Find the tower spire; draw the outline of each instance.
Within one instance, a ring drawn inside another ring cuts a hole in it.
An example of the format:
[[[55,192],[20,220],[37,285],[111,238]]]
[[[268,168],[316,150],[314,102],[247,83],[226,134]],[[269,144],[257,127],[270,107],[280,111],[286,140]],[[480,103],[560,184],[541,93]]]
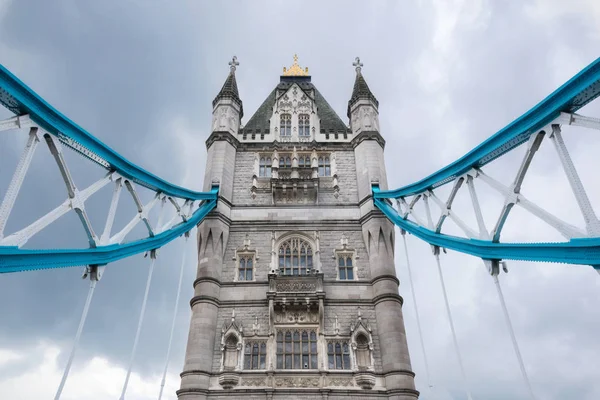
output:
[[[357,56],[352,64],[355,68],[356,74],[352,95],[348,103],[347,115],[350,119],[350,124],[353,132],[378,130],[378,122],[377,118],[378,110],[378,101],[371,91],[362,73],[363,64]]]
[[[230,67],[230,71],[228,76],[220,91],[217,95],[213,101],[213,107],[215,107],[220,100],[225,99],[230,99],[238,105],[240,109],[240,113],[239,118],[241,119],[243,116],[243,108],[241,98],[240,100],[235,74],[237,67],[240,63],[237,61],[237,57],[233,56],[231,61],[228,63]]]

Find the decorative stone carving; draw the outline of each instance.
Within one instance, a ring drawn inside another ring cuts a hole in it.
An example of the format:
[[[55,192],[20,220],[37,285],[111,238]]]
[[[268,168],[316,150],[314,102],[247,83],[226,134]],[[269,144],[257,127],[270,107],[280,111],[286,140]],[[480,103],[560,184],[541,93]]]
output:
[[[305,323],[311,323],[313,324],[318,322],[318,313],[316,309],[313,311],[285,311],[283,310],[275,312],[275,323],[298,323],[300,324]]]
[[[285,281],[276,283],[276,291],[281,293],[290,292],[315,292],[317,288],[316,282],[301,282],[290,280]]]
[[[375,378],[373,374],[374,373],[363,371],[365,372],[361,372],[355,373],[355,378],[356,382],[362,389],[369,390],[373,388],[375,384]]]
[[[244,386],[259,387],[267,386],[267,382],[266,378],[242,378],[242,380],[240,386]]]
[[[222,327],[220,348],[221,352],[221,371],[237,371],[241,369],[241,360],[243,327],[241,323],[239,324],[235,322],[235,310],[232,310],[231,323],[224,322]]]
[[[355,386],[354,381],[352,378],[339,377],[332,377],[328,379],[328,386],[343,387],[353,387]]]
[[[320,378],[316,377],[287,377],[283,378],[275,378],[275,387],[292,387],[294,388],[299,387],[319,387]]]
[[[220,385],[225,389],[231,389],[236,386],[237,386],[240,380],[240,377],[238,373],[228,372],[223,372],[225,373],[221,373],[218,379]]]

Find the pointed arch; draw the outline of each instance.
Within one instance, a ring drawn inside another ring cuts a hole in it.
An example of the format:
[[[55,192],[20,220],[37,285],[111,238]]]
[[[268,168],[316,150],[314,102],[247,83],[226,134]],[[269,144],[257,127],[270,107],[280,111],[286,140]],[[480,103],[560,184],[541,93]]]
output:
[[[208,234],[204,251],[204,256],[212,254],[214,254],[213,240],[212,229],[209,228],[209,230]]]
[[[387,255],[388,253],[387,244],[384,235],[382,227],[380,227],[379,230],[377,248],[379,255]]]

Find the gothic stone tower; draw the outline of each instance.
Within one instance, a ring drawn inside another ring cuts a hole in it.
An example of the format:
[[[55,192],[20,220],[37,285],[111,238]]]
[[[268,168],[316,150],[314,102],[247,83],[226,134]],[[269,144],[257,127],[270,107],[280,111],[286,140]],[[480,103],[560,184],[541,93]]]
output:
[[[186,357],[178,398],[182,400],[228,399],[378,399],[413,400],[418,398],[410,363],[394,261],[394,226],[372,205],[371,184],[377,181],[382,189],[387,188],[383,151],[385,142],[379,132],[378,103],[363,77],[359,59],[354,63],[357,73],[353,91],[348,106],[349,128],[337,115],[311,81],[308,70],[300,67],[295,56],[293,66],[284,69],[279,83],[245,125],[241,126],[243,111],[235,76],[237,62],[234,56],[228,78],[213,103],[212,132],[206,143],[208,151],[204,190],[218,182],[221,191],[218,206],[198,227],[198,265]]]

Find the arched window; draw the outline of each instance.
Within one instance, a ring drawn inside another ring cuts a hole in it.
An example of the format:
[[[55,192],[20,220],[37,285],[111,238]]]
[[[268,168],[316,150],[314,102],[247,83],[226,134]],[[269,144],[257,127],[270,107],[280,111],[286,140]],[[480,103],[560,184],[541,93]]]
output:
[[[311,246],[306,242],[299,238],[293,238],[281,244],[279,248],[279,271],[284,275],[306,275],[309,270],[313,268],[313,254]]]
[[[331,176],[331,168],[330,161],[329,157],[325,156],[326,157],[320,156],[318,159],[318,166],[319,176]]]
[[[280,156],[279,161],[279,168],[285,168],[285,160],[283,156]]]
[[[306,156],[305,159],[305,164],[306,168],[310,168],[311,166],[311,161],[310,156]]]
[[[304,168],[305,166],[305,162],[304,157],[300,156],[299,159],[299,168]]]
[[[263,177],[266,175],[265,168],[265,158],[263,157],[260,158],[259,169],[259,176]]]
[[[288,137],[291,136],[291,115],[289,114],[281,114],[280,119],[280,136],[284,136]]]
[[[347,340],[342,342],[329,342],[327,347],[328,351],[328,367],[330,370],[337,369],[351,369],[351,365],[350,356],[349,346]]]
[[[317,336],[315,330],[287,330],[277,332],[277,369],[318,369],[317,341]]]
[[[299,137],[309,137],[310,135],[310,118],[308,114],[300,114],[298,118],[299,124]]]
[[[239,268],[238,281],[253,281],[253,273],[254,255],[244,255],[239,257]]]
[[[245,344],[244,359],[244,369],[266,369],[266,342],[249,342]]]
[[[285,167],[287,168],[291,168],[291,159],[288,155],[288,157],[286,157],[285,162]]]
[[[363,334],[359,334],[356,338],[356,359],[357,365],[359,369],[365,369],[371,367],[371,362],[370,351],[367,337]]]
[[[338,254],[338,260],[339,280],[354,280],[354,273],[352,260],[352,256],[347,254]]]
[[[235,334],[231,334],[226,338],[225,345],[225,352],[223,365],[225,370],[232,370],[236,368],[238,364],[238,351],[237,347],[238,343],[238,339]]]
[[[270,177],[271,175],[271,166],[272,168],[271,162],[271,158],[269,157],[262,157],[260,158],[259,169],[259,176],[262,177]]]

